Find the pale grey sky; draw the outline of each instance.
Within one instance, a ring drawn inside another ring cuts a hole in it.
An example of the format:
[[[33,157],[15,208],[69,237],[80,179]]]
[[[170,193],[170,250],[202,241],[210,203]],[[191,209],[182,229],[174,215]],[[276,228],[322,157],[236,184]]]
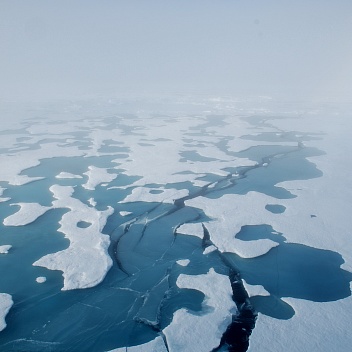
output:
[[[257,95],[270,95],[282,97],[309,97],[316,98],[334,96],[352,98],[352,0],[346,0],[138,0],[22,0],[0,0],[0,100],[15,99],[36,99],[75,98],[87,95],[149,94],[170,93],[195,93]]]

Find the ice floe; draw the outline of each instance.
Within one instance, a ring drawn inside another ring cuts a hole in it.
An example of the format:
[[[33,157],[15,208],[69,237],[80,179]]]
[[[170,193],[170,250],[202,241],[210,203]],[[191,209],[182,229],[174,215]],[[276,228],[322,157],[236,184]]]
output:
[[[216,199],[212,199],[204,197],[199,197],[185,201],[187,205],[202,209],[206,215],[213,220],[203,223],[209,232],[211,240],[218,249],[222,252],[231,252],[236,253],[244,258],[250,258],[265,254],[272,248],[279,244],[269,239],[260,239],[253,241],[242,241],[236,238],[236,235],[244,225],[257,225],[266,223],[272,221],[274,215],[265,210],[265,204],[275,198],[255,192],[250,192],[246,195],[228,194]],[[188,234],[195,234],[191,228]]]
[[[110,182],[114,180],[117,176],[117,174],[109,173],[107,169],[103,168],[99,168],[94,166],[89,166],[89,170],[83,174],[88,175],[88,179],[86,183],[82,185],[85,188],[89,190],[95,190],[96,187],[101,184],[106,182]]]
[[[13,247],[10,245],[0,245],[0,254],[8,254],[9,250]]]
[[[52,207],[43,206],[37,203],[16,203],[12,205],[20,206],[20,210],[4,219],[3,223],[7,226],[22,226],[27,225],[35,221],[39,217],[49,210]]]
[[[80,175],[76,175],[71,173],[65,172],[60,172],[57,176],[56,174],[56,178],[61,179],[79,179],[83,177]]]
[[[42,284],[40,283],[45,283],[46,281],[46,277],[37,277],[36,280],[36,282]]]
[[[236,310],[235,305],[232,299],[232,290],[228,276],[220,275],[211,268],[207,274],[194,276],[186,275],[180,275],[177,280],[178,287],[183,288],[198,290],[204,293],[205,297],[203,303],[203,308],[201,314],[184,309],[177,310],[174,314],[172,322],[163,331],[166,337],[168,346],[170,352],[183,351],[190,351],[209,352],[219,345],[222,336],[232,319],[232,315]]]
[[[13,301],[11,295],[4,293],[0,293],[0,331],[4,330],[5,329],[7,325],[5,319],[5,318],[12,306],[14,302]]]
[[[111,207],[104,211],[98,211],[91,207],[72,197],[73,188],[69,186],[52,185],[50,189],[56,199],[53,203],[53,208],[70,208],[69,212],[64,214],[61,219],[59,231],[65,234],[65,237],[70,240],[70,245],[67,249],[51,254],[49,254],[36,261],[33,265],[45,267],[51,270],[60,270],[63,272],[64,282],[63,290],[92,287],[101,282],[112,265],[112,261],[108,253],[108,249],[110,242],[110,237],[101,233],[101,232],[106,223],[107,219],[114,211]],[[85,228],[81,228],[76,225],[81,221],[90,222],[91,226]]]
[[[176,261],[176,263],[182,266],[187,266],[190,262],[190,260],[186,259],[182,259],[184,260],[180,260]]]

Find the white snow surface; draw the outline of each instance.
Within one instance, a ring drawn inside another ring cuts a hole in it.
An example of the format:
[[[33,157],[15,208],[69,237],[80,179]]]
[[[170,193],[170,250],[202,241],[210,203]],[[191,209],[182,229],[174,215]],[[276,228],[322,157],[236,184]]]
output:
[[[51,254],[44,256],[37,261],[32,265],[45,267],[51,270],[60,270],[63,272],[64,282],[63,290],[67,290],[92,287],[101,282],[112,265],[112,260],[108,253],[108,249],[110,242],[109,236],[101,233],[102,230],[106,223],[107,219],[114,211],[111,207],[104,211],[98,211],[91,207],[72,197],[73,187],[69,186],[52,185],[50,189],[56,199],[53,203],[53,208],[70,208],[69,212],[64,214],[61,219],[59,231],[65,234],[65,237],[70,240],[70,245],[67,249]],[[82,229],[76,226],[81,221],[91,222],[91,226]]]
[[[191,351],[208,352],[219,345],[222,336],[232,319],[232,315],[236,310],[235,305],[232,299],[232,291],[229,279],[228,277],[217,273],[211,268],[207,274],[194,276],[181,274],[177,280],[177,287],[199,290],[204,293],[205,297],[203,303],[202,315],[185,309],[177,310],[174,314],[172,322],[163,331],[166,337],[170,352],[187,351]]]
[[[14,302],[13,303],[12,297],[11,295],[4,293],[0,293],[0,331],[1,331],[5,329],[7,325],[5,319],[5,318],[12,306]]]

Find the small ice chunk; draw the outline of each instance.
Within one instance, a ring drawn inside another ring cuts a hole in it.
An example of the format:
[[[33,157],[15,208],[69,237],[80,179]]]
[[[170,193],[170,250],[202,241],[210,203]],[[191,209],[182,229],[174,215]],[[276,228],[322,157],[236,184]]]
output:
[[[129,215],[133,213],[132,212],[126,211],[120,211],[119,214],[124,217]]]
[[[36,280],[37,283],[42,283],[46,282],[46,277],[37,277]]]
[[[8,294],[4,293],[0,293],[0,331],[4,330],[5,329],[7,325],[5,319],[5,318],[13,304],[12,296]]]
[[[60,172],[60,174],[56,175],[56,178],[61,179],[78,179],[82,178],[82,176],[73,174],[72,173],[64,172]]]
[[[91,206],[94,207],[98,204],[97,203],[94,199],[95,198],[89,198],[88,201]]]
[[[184,260],[180,260],[176,261],[176,263],[182,266],[187,266],[190,262],[190,260],[188,259],[182,259]]]
[[[203,252],[204,255],[208,254],[218,249],[213,245],[209,245],[211,246],[206,247],[204,251]]]
[[[249,297],[258,296],[270,296],[270,293],[261,285],[252,285],[248,284],[245,280],[242,279],[243,284],[245,289],[249,296]]]
[[[11,245],[1,245],[0,248],[0,254],[7,254],[8,252],[12,247]]]
[[[176,232],[180,234],[196,236],[202,239],[203,239],[204,235],[204,231],[201,223],[185,223],[178,227]]]
[[[0,202],[5,202],[11,199],[12,198],[6,197],[1,197],[3,194],[3,190],[4,192],[5,188],[0,187]]]
[[[103,184],[108,183],[114,180],[117,176],[117,174],[112,174],[107,172],[109,171],[105,168],[100,168],[93,166],[89,166],[88,171],[84,173],[84,174],[88,176],[88,180],[85,184],[81,185],[86,189],[91,190],[95,190],[96,186]]]

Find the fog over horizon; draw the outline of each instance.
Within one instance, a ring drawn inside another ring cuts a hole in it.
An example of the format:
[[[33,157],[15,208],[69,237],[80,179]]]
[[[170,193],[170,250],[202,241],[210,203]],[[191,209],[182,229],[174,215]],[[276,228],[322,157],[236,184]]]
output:
[[[86,97],[130,95],[186,94],[265,95],[289,99],[328,99],[351,100],[352,92],[352,2],[347,0],[268,1],[250,0],[181,0],[121,1],[104,0],[100,1],[82,0],[69,1],[37,0],[30,1],[0,0],[0,101],[70,99]]]

